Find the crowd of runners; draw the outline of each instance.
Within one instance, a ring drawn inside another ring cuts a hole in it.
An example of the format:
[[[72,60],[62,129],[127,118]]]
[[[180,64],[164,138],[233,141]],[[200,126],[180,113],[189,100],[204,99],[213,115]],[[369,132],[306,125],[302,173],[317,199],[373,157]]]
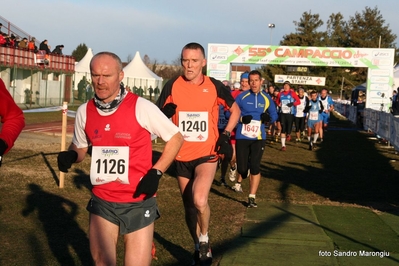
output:
[[[287,81],[279,91],[275,86],[263,87],[264,81],[260,72],[256,70],[242,74],[240,81],[232,86],[202,74],[206,63],[204,47],[197,43],[189,43],[181,50],[181,62],[183,74],[167,82],[155,104],[126,90],[121,84],[124,74],[120,58],[112,52],[100,52],[93,57],[90,63],[91,78],[95,97],[80,106],[77,111],[73,138],[68,150],[60,152],[57,157],[58,169],[67,173],[74,163],[80,163],[89,152],[91,157],[90,175],[92,194],[86,209],[90,213],[89,228],[90,251],[95,265],[116,265],[117,256],[116,247],[118,236],[122,234],[125,245],[124,265],[150,265],[152,258],[154,221],[160,217],[156,199],[159,180],[171,164],[175,163],[178,183],[184,207],[186,223],[194,245],[193,265],[212,265],[212,250],[208,233],[211,214],[208,198],[218,167],[222,165],[222,183],[226,184],[224,177],[227,173],[231,182],[236,182],[232,188],[238,192],[242,192],[241,183],[244,178],[249,178],[248,208],[257,207],[256,194],[261,179],[260,166],[267,139],[281,143],[281,152],[287,152],[286,142],[291,141],[292,129],[295,124],[295,141],[302,142],[306,127],[309,150],[314,150],[318,139],[323,140],[330,113],[335,108],[325,88],[319,93],[312,90],[307,96],[303,87],[295,88]],[[0,110],[3,126],[0,136],[0,167],[2,156],[8,152],[24,126],[24,118],[20,109],[16,106],[4,85],[0,82],[1,105]],[[162,155],[156,162],[152,162],[152,148],[151,135],[156,135],[166,142]]]
[[[256,207],[255,198],[256,188],[259,184],[257,180],[258,171],[260,164],[260,158],[265,147],[266,139],[271,143],[281,143],[280,151],[287,151],[286,143],[295,137],[295,142],[308,142],[310,151],[315,150],[317,143],[323,142],[324,135],[327,130],[330,114],[334,109],[334,103],[326,88],[323,88],[319,91],[312,90],[307,92],[301,84],[295,88],[289,81],[285,81],[281,89],[272,84],[262,86],[262,90],[259,89],[249,77],[253,75],[261,75],[257,70],[243,73],[240,78],[240,82],[235,83],[231,86],[229,82],[225,80],[223,82],[226,87],[236,99],[247,98],[252,94],[264,95],[271,100],[271,104],[272,108],[267,110],[270,119],[261,121],[260,131],[252,137],[243,137],[242,132],[243,124],[247,125],[246,128],[255,128],[249,123],[253,120],[246,121],[245,112],[249,105],[245,105],[239,104],[242,113],[242,117],[237,126],[232,132],[230,141],[234,151],[231,159],[222,158],[220,162],[221,171],[220,184],[228,186],[225,178],[227,174],[230,181],[235,183],[231,188],[237,192],[243,192],[241,185],[243,178],[249,177],[250,183],[249,202],[247,207]],[[236,155],[236,143],[248,138],[258,142],[262,148],[261,153],[254,156],[254,152],[247,148],[244,152],[240,151],[239,156]],[[223,125],[228,121],[229,113],[221,108],[219,114],[219,130],[223,132]],[[245,167],[239,171],[237,165],[244,165]],[[259,103],[254,101],[250,105],[253,107]],[[277,119],[273,118],[277,112]],[[265,130],[267,134],[260,134]]]

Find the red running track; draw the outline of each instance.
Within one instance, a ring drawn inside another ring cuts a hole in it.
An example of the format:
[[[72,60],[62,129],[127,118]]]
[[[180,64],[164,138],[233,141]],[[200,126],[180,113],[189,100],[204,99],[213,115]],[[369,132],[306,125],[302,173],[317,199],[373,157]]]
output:
[[[48,134],[61,135],[62,133],[62,122],[47,122],[45,123],[41,123],[26,125],[22,131],[23,132],[28,132],[41,133]],[[67,126],[67,135],[72,135],[74,130],[74,122],[72,121],[68,121]]]

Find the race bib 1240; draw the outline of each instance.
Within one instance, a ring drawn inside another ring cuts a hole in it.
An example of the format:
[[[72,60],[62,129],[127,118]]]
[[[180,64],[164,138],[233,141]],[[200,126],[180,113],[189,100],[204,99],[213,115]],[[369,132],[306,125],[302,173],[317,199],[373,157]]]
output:
[[[186,112],[180,111],[179,114],[179,126],[178,124],[180,130],[183,135],[185,141],[196,142],[205,142],[208,138],[208,112]]]

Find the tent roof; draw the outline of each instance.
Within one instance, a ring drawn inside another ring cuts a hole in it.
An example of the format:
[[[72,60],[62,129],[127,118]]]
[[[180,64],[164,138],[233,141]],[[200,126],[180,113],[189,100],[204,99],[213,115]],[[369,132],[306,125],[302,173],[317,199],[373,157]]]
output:
[[[353,91],[355,90],[366,91],[367,87],[367,83],[362,83],[364,84],[357,85],[356,87],[352,88],[352,92]]]
[[[75,65],[75,72],[90,73],[90,62],[93,56],[93,53],[91,48],[88,48],[88,50],[84,57]]]
[[[132,78],[151,79],[162,80],[162,78],[158,76],[154,73],[146,66],[142,60],[138,51],[137,51],[133,59],[128,65],[123,68],[125,76],[125,78],[127,77]]]

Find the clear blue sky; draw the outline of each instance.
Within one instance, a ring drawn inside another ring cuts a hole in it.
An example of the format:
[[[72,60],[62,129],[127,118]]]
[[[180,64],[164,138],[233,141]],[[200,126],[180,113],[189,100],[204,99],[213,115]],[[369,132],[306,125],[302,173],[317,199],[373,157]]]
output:
[[[208,43],[252,44],[265,45],[270,44],[271,38],[273,44],[278,44],[284,35],[295,31],[294,21],[299,21],[305,11],[319,14],[324,23],[323,30],[330,14],[341,12],[346,21],[357,12],[361,13],[367,6],[373,8],[377,6],[393,33],[399,36],[398,10],[399,4],[398,0],[385,0],[381,1],[369,0],[360,1],[356,0],[281,0],[277,1],[255,0],[251,1],[223,0],[200,0],[196,1],[168,0],[147,0],[143,1],[131,0],[86,0],[17,0],[1,4],[0,15],[39,40],[47,39],[52,48],[59,44],[65,44],[64,53],[69,54],[81,43],[85,43],[95,53],[106,50],[114,52],[125,62],[130,54],[132,58],[138,50],[142,57],[146,54],[153,60],[170,63],[178,57],[182,47],[189,42],[200,42],[206,49]],[[268,28],[268,23],[274,23],[275,27],[272,31]]]

